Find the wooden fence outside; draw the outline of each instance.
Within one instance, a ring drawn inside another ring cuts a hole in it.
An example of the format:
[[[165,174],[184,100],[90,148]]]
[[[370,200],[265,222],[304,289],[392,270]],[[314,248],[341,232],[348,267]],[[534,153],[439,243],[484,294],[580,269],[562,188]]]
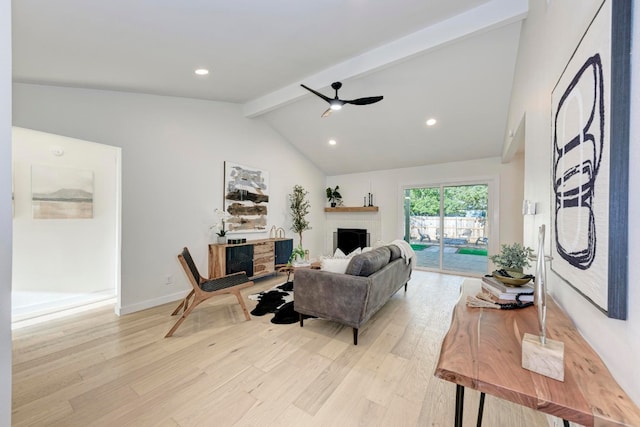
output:
[[[462,244],[462,240],[474,244],[477,242],[486,244],[486,239],[488,232],[485,218],[471,217],[444,217],[444,232],[443,237]],[[440,237],[440,218],[436,216],[410,216],[410,233],[411,241],[419,241],[424,242],[435,241],[439,241]]]

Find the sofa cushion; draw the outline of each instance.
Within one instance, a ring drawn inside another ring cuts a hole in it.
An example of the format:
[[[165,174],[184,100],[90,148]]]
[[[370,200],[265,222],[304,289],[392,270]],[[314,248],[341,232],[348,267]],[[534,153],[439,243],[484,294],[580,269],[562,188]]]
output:
[[[321,270],[335,273],[339,273],[344,274],[351,260],[350,258],[323,258],[321,261]]]
[[[400,258],[402,257],[402,253],[399,247],[393,244],[387,246],[390,250],[390,262]]]
[[[390,255],[390,251],[388,247],[380,247],[353,257],[348,266],[345,273],[350,275],[367,277],[379,270],[389,263]]]

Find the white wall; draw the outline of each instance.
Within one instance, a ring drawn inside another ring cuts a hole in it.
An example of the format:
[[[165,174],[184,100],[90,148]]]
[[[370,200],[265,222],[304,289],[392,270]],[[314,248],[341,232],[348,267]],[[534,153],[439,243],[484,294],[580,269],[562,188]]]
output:
[[[265,169],[270,173],[269,225],[283,226],[291,237],[287,195],[295,184],[303,185],[311,194],[312,211],[309,218],[313,229],[304,233],[304,244],[312,253],[321,251],[324,192],[324,175],[285,140],[260,121],[243,118],[240,105],[189,99],[105,91],[18,84],[14,84],[13,115],[14,125],[114,146],[122,148],[122,277],[120,309],[123,314],[184,297],[188,284],[175,257],[184,245],[189,247],[196,263],[203,274],[207,272],[207,245],[210,239],[209,227],[214,221],[213,209],[223,207],[223,165],[225,160]],[[253,233],[237,237],[264,238],[269,233]],[[168,275],[174,276],[175,284],[164,284]]]
[[[524,241],[536,248],[538,225],[550,223],[550,166],[551,92],[577,44],[602,1],[598,0],[555,2],[530,1],[529,13],[523,27],[509,115],[508,128],[515,129],[521,117],[526,113],[525,149],[525,199],[538,201],[539,215],[525,218]],[[609,319],[563,282],[549,270],[548,280],[551,294],[568,313],[582,334],[601,356],[618,382],[636,403],[640,405],[640,312],[634,308],[640,306],[640,289],[635,280],[634,270],[630,270],[629,299],[629,315],[626,321]],[[640,60],[636,54],[633,58],[630,151],[630,166],[640,163]],[[630,221],[640,218],[640,175],[638,168],[630,167],[629,215]],[[629,267],[640,265],[640,252],[634,249],[640,239],[640,227],[632,226],[629,230]],[[637,45],[640,40],[640,27],[636,24],[633,31],[633,39]],[[633,15],[635,23],[640,22],[640,9],[635,7]],[[547,252],[550,244],[547,238]]]
[[[0,0],[0,426],[11,426],[11,390],[12,386],[11,367],[11,281],[12,253],[11,172],[11,104],[12,100],[11,79],[12,66],[11,61],[11,0]]]
[[[403,203],[403,195],[402,190],[404,186],[424,186],[443,183],[461,183],[492,180],[497,186],[499,204],[493,211],[493,217],[489,219],[495,228],[499,223],[498,241],[490,241],[489,251],[493,253],[501,242],[522,242],[522,217],[521,213],[522,193],[522,156],[507,164],[502,164],[499,158],[491,158],[469,161],[400,169],[394,169],[364,173],[331,176],[327,178],[327,186],[334,187],[339,184],[344,206],[362,206],[364,201],[363,197],[371,191],[374,195],[374,205],[379,206],[382,240],[387,242],[404,236]]]
[[[118,222],[120,202],[119,177],[120,149],[104,145],[22,128],[14,127],[12,134],[13,182],[15,205],[13,227],[13,268],[12,291],[43,291],[61,293],[86,293],[110,290],[114,296],[119,275],[119,237]],[[93,217],[86,219],[34,219],[32,214],[31,197],[31,176],[32,166],[43,166],[91,171],[93,175]],[[51,150],[60,148],[64,151],[62,155],[56,156]],[[64,250],[60,249],[64,241]]]

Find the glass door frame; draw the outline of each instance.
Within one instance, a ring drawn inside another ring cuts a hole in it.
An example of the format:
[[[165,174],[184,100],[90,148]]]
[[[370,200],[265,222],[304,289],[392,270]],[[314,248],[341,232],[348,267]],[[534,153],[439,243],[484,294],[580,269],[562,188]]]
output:
[[[400,226],[405,240],[410,241],[410,235],[407,235],[406,223],[408,220],[405,215],[407,203],[405,196],[406,190],[418,188],[439,188],[440,192],[440,230],[444,230],[444,188],[449,187],[472,185],[487,185],[488,196],[487,207],[487,214],[486,218],[488,230],[488,238],[487,251],[489,255],[497,252],[499,237],[499,208],[500,204],[499,195],[499,179],[497,176],[483,177],[467,178],[458,180],[454,179],[448,180],[436,181],[419,184],[405,184],[401,185],[399,209]],[[479,277],[489,272],[473,274],[468,272],[461,272],[443,269],[443,251],[444,239],[440,239],[439,264],[438,268],[422,267],[416,267],[416,269],[447,274],[452,274],[465,276]]]

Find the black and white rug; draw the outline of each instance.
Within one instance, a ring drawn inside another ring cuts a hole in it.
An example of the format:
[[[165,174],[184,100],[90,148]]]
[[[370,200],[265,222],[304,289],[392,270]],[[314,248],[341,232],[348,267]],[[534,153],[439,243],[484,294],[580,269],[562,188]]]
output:
[[[299,321],[299,314],[293,309],[294,302],[293,282],[287,282],[264,291],[256,294],[248,295],[250,300],[258,301],[257,305],[250,313],[255,316],[262,316],[268,313],[275,313],[271,321],[273,324],[291,324]],[[305,316],[306,319],[311,316]]]

